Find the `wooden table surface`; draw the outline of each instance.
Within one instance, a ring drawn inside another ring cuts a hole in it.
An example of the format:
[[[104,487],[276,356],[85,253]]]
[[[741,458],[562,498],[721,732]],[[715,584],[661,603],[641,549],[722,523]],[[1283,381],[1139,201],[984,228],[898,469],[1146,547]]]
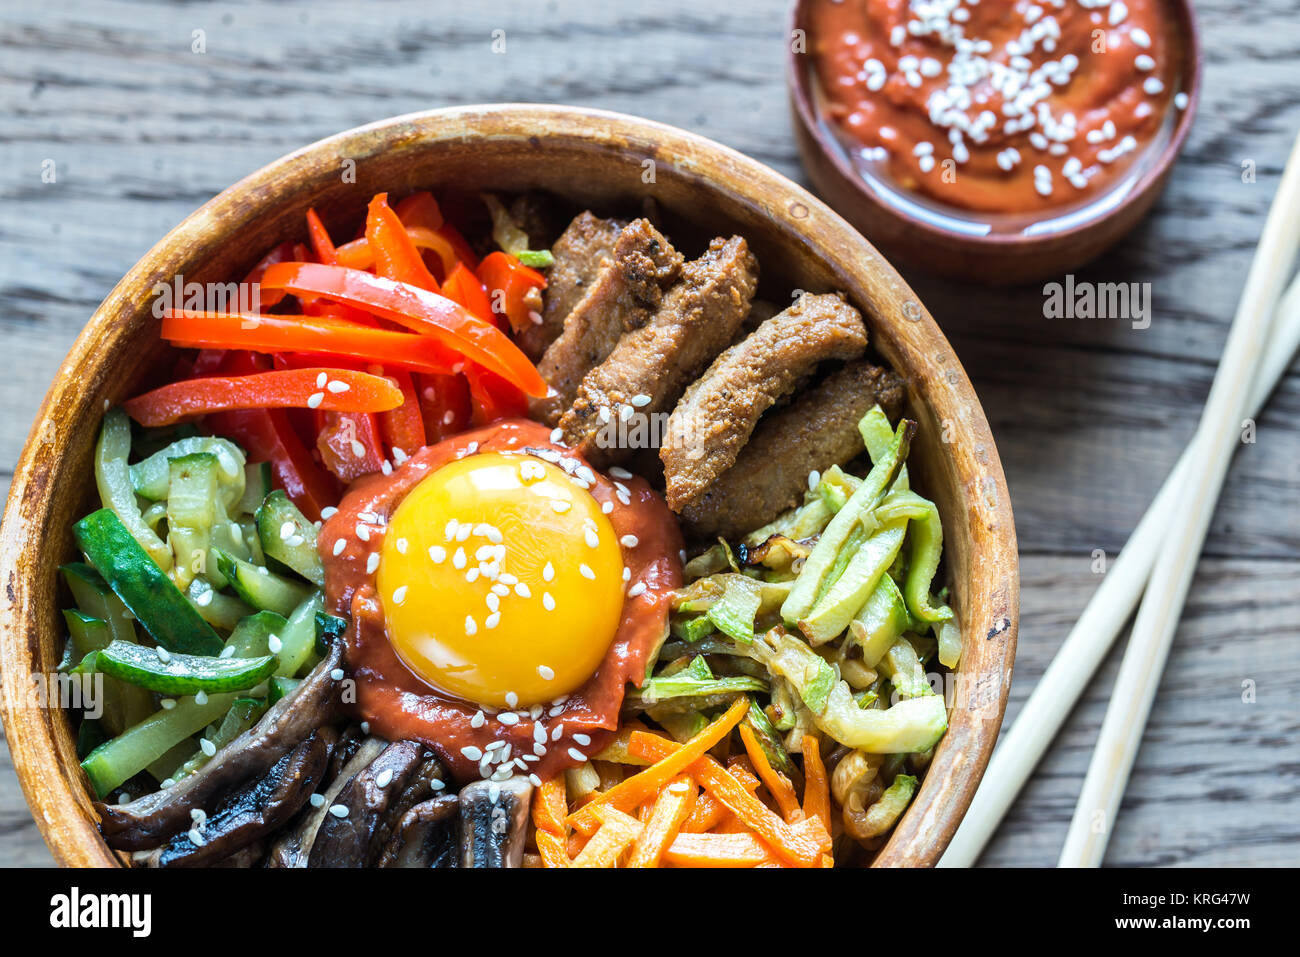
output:
[[[247,5],[85,1],[70,6],[1,0],[0,5],[0,328],[5,362],[0,384],[0,462],[5,488],[46,385],[83,323],[125,270],[178,220],[236,179],[292,149],[351,126],[416,109],[494,101],[545,101],[615,109],[682,126],[730,145],[805,183],[793,145],[782,78],[787,0],[665,0],[653,5],[587,0],[454,3],[438,0],[361,4],[336,0]],[[1196,0],[1206,51],[1202,107],[1185,151],[1158,209],[1120,247],[1078,274],[1081,281],[1150,283],[1155,316],[1142,332],[1121,320],[1045,320],[1042,287],[992,291],[908,276],[949,337],[976,386],[997,439],[1013,498],[1022,557],[1022,615],[1011,719],[1096,586],[1093,550],[1115,555],[1194,430],[1283,161],[1300,125],[1300,37],[1294,0]],[[1300,484],[1300,378],[1291,373],[1259,421],[1256,443],[1242,445],[1230,474],[1105,861],[1115,865],[1300,864]],[[1097,677],[982,860],[987,865],[1054,865],[1114,679],[1115,660]],[[50,862],[0,745],[0,866]],[[490,52],[494,30],[505,30],[506,53]],[[1254,683],[1255,701],[1243,702],[1243,682]],[[1256,170],[1254,183],[1242,182],[1245,162]]]

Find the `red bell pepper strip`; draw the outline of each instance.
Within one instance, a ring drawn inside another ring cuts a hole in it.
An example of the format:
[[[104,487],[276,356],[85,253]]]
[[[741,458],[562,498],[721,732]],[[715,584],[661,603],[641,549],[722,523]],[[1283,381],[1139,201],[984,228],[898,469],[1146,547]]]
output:
[[[477,275],[486,287],[494,312],[503,313],[516,331],[533,326],[532,313],[536,311],[535,305],[529,305],[530,291],[546,288],[546,279],[540,272],[522,264],[517,258],[501,251],[495,251],[486,256],[477,270]]]
[[[418,397],[411,373],[403,371],[394,371],[391,375],[391,381],[400,392],[403,400],[400,405],[390,410],[381,411],[378,417],[381,434],[395,461],[400,458],[395,451],[400,449],[407,458],[426,445],[426,432]]]
[[[306,447],[295,433],[284,409],[236,411],[217,413],[206,418],[203,425],[213,433],[230,438],[244,449],[250,462],[267,461],[271,463],[274,482],[286,492],[294,503],[310,521],[319,521],[321,509],[338,503],[338,489],[334,479],[317,465]]]
[[[486,290],[476,275],[461,263],[457,263],[444,282],[442,288],[442,294],[468,309],[471,313],[500,327],[500,323],[492,312],[490,301]]]
[[[437,293],[439,287],[401,221],[388,205],[386,193],[378,193],[372,199],[368,207],[366,223],[366,238],[375,257],[376,271],[380,276]]]
[[[528,394],[540,398],[548,392],[547,384],[521,350],[499,329],[443,296],[408,284],[341,267],[304,263],[283,263],[269,267],[263,281],[267,286],[299,294],[323,295],[359,307],[428,335],[518,386]]]
[[[431,444],[470,428],[472,421],[472,404],[468,383],[464,375],[438,375],[422,374],[417,376],[420,406],[425,428],[427,442]]]
[[[502,419],[527,417],[528,411],[527,397],[518,387],[492,372],[471,363],[465,370],[472,401],[472,417],[474,426],[483,426]]]
[[[348,370],[318,368],[274,371],[234,377],[216,376],[173,382],[126,401],[124,407],[128,415],[147,428],[169,425],[190,417],[224,411],[259,408],[318,408],[331,411],[385,412],[403,403],[403,392],[387,378]]]
[[[428,250],[438,255],[444,277],[448,275],[459,261],[452,243],[433,230],[421,227],[407,227],[406,232],[412,243],[418,250]],[[363,237],[338,247],[336,251],[337,264],[344,267],[364,270],[374,267],[376,261],[374,251],[368,239]]]
[[[472,271],[477,272],[480,261],[470,245],[459,231],[451,223],[447,222],[435,229],[435,233],[450,245],[455,259],[463,263]]]
[[[249,272],[243,280],[243,284],[260,286],[265,270],[272,264],[293,260],[295,256],[294,242],[286,241],[279,244],[267,253]],[[269,308],[279,303],[284,298],[285,292],[279,290],[273,291],[268,295],[262,295],[259,287],[259,296],[258,301],[260,308]]]
[[[324,464],[332,473],[344,482],[350,482],[364,475],[380,471],[384,460],[378,423],[375,415],[368,413],[326,413],[322,416],[317,446]]]
[[[309,237],[311,241],[312,249],[318,261],[327,264],[336,264],[337,256],[335,246],[314,208],[309,208],[306,217]]]
[[[272,353],[286,351],[309,352],[323,355],[338,354],[390,366],[424,372],[447,373],[464,361],[438,342],[425,336],[365,327],[332,318],[288,315],[264,315],[171,310],[164,315],[161,336],[179,346],[202,348],[230,348]],[[336,267],[312,265],[313,269],[331,269]],[[290,268],[298,268],[300,264],[291,264]]]
[[[435,231],[444,225],[444,220],[440,207],[429,191],[418,191],[407,196],[397,203],[394,210],[403,224],[408,227],[419,227]]]

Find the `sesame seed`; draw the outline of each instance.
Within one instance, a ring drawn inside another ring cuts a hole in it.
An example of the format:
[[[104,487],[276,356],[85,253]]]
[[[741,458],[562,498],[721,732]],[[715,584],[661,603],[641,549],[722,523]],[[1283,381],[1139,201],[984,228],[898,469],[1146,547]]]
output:
[[[552,743],[557,741],[562,737],[564,725],[561,723],[555,726],[552,730],[551,737]]]
[[[364,720],[360,722],[359,727],[363,734],[368,735],[370,732],[370,723]]]
[[[375,777],[375,785],[381,789],[386,788],[391,782],[393,778],[393,769],[384,769]]]
[[[502,724],[509,726],[517,725],[519,720],[519,716],[513,712],[504,712],[499,715],[497,720]]]
[[[279,636],[272,634],[268,634],[268,649],[273,654],[278,654],[282,649],[283,643]]]
[[[381,473],[385,475],[391,475],[393,467],[391,462],[386,459],[381,463]]]
[[[316,409],[322,404],[324,397],[324,392],[315,392],[307,399],[307,406],[312,409]]]
[[[165,648],[158,646],[155,650],[156,655],[161,662],[168,663],[172,660],[170,654]]]
[[[491,587],[491,591],[495,596],[504,597],[509,594],[509,587],[504,583],[499,581]]]
[[[553,580],[555,576],[555,570],[551,561],[547,561],[542,571],[542,577],[544,581],[549,582]]]
[[[814,491],[820,483],[821,475],[818,470],[811,470],[807,478],[807,486],[810,491]]]
[[[533,784],[534,787],[541,788],[543,783],[540,777],[534,773],[530,773],[528,776],[529,781]]]
[[[547,748],[542,742],[536,742],[533,747],[534,755],[539,758],[543,756],[547,753]]]
[[[191,828],[187,834],[188,840],[197,846],[202,846],[205,844],[205,840],[200,832],[197,828]]]
[[[471,719],[471,727],[476,729],[482,727],[486,721],[486,717],[483,711],[480,708]]]
[[[399,605],[403,603],[405,599],[408,589],[407,585],[400,586],[393,592],[392,599],[394,603]]]
[[[555,676],[555,673],[553,669],[544,665],[538,665],[537,670],[540,677],[544,680],[553,680]]]
[[[310,796],[309,801],[314,808],[319,808],[323,806],[326,800],[324,795],[319,793],[314,793]]]
[[[563,437],[563,430],[557,427],[558,428],[553,429],[549,436],[550,440],[553,444],[561,444]]]
[[[211,757],[216,754],[216,747],[207,737],[202,737],[200,740],[200,747],[202,751],[206,756]]]
[[[340,668],[336,668],[331,671],[330,676],[333,681],[340,681],[344,678],[345,674],[344,670]]]
[[[1148,72],[1155,68],[1156,62],[1153,57],[1147,54],[1141,54],[1134,58],[1134,64],[1137,69],[1144,72]]]
[[[403,464],[409,457],[403,448],[393,447],[392,454],[393,462],[397,465]]]
[[[465,621],[465,631],[467,635],[474,635],[477,631],[477,624],[473,616],[467,615]]]
[[[286,521],[281,525],[279,532],[279,536],[282,541],[286,541],[293,536],[296,530],[296,524],[292,521]]]
[[[328,379],[328,373],[322,370],[319,374],[316,380],[317,388],[324,388]]]
[[[622,580],[626,582],[630,581],[631,576],[631,572],[629,568],[625,566],[622,571]]]
[[[613,503],[609,501],[605,501],[601,506],[602,512],[607,515],[611,514],[613,510]]]
[[[1152,42],[1149,34],[1143,28],[1135,27],[1131,29],[1129,34],[1130,38],[1136,45],[1145,49],[1150,47]]]
[[[329,381],[326,387],[331,393],[338,394],[344,393],[350,389],[350,387],[348,383],[338,380],[332,380],[334,381]]]
[[[586,733],[574,733],[573,738],[574,742],[582,746],[589,746],[591,743],[591,739]]]
[[[349,814],[349,808],[345,805],[339,804],[335,804],[330,807],[329,812],[331,814],[337,818],[346,818]]]
[[[233,657],[236,648],[232,645],[228,645],[220,652],[219,658],[226,659]]]
[[[1155,96],[1162,92],[1164,88],[1163,82],[1155,77],[1148,77],[1143,83],[1143,90],[1149,95]]]
[[[490,611],[495,612],[499,611],[500,600],[500,596],[493,592],[489,592],[486,596],[485,601]]]
[[[515,585],[515,593],[521,598],[527,599],[531,597],[531,591],[526,583],[521,582]]]
[[[373,574],[377,569],[381,558],[377,552],[373,552],[368,556],[366,568],[367,574]]]
[[[600,544],[600,540],[597,532],[589,527],[584,530],[584,537],[587,545],[592,548],[597,548]]]
[[[639,538],[635,535],[629,534],[621,537],[620,542],[625,548],[636,548],[639,544]]]
[[[327,520],[337,513],[338,509],[333,506],[327,506],[321,509],[320,513],[322,520]]]
[[[398,538],[395,544],[396,549],[399,554],[406,554],[408,550],[409,544],[408,540],[405,538]]]
[[[542,598],[543,607],[548,611],[553,611],[556,606],[555,600],[549,592],[544,592]]]
[[[518,695],[512,691],[506,693],[505,698],[506,704],[513,709],[518,703]]]
[[[586,762],[586,755],[575,748],[569,748],[567,752],[569,757],[578,762]]]
[[[208,701],[208,696],[206,691],[201,690],[194,695],[194,700],[197,705],[205,705]]]
[[[629,597],[638,597],[646,591],[646,586],[644,582],[638,582],[629,589],[627,593]]]
[[[550,503],[551,507],[556,513],[561,514],[567,513],[570,509],[571,506],[569,502],[556,499],[552,499]]]
[[[452,558],[453,567],[457,570],[463,570],[467,564],[467,558],[463,548],[458,547]]]
[[[1180,91],[1175,96],[1173,101],[1176,108],[1182,110],[1186,108],[1189,102],[1188,94]]]
[[[467,746],[460,749],[464,757],[470,761],[477,762],[481,760],[483,756],[483,752],[480,748],[473,746]]]
[[[429,547],[428,552],[429,558],[436,564],[440,564],[446,559],[446,550],[443,546],[434,545]]]
[[[455,538],[456,542],[466,542],[472,533],[472,526],[468,524],[462,524],[457,527]]]
[[[590,580],[595,580],[595,573],[589,566],[584,563],[580,563],[579,567],[579,571],[582,576]]]
[[[358,539],[364,542],[369,540],[369,529],[364,523],[358,523],[355,529],[355,533]]]
[[[493,629],[499,625],[501,616],[499,612],[493,612],[487,616],[484,622],[485,629]]]

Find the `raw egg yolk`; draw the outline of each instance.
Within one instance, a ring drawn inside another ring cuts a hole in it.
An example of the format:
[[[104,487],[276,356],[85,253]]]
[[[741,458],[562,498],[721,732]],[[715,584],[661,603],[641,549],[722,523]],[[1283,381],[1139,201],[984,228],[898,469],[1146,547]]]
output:
[[[411,671],[439,690],[468,701],[503,709],[545,703],[581,687],[599,666],[619,626],[624,596],[623,557],[615,531],[593,496],[557,466],[529,456],[486,453],[451,462],[426,477],[407,494],[393,514],[381,548],[377,579],[389,642]]]

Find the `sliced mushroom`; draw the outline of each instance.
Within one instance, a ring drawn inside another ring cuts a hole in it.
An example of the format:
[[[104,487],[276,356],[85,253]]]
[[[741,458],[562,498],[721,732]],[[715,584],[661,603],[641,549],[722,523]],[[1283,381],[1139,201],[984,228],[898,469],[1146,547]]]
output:
[[[394,831],[393,836],[376,861],[376,866],[386,868],[434,868],[457,867],[459,858],[459,846],[457,838],[458,796],[444,794],[416,805],[404,813]]]
[[[501,782],[478,781],[465,786],[459,793],[461,836],[461,866],[468,868],[510,868],[521,867],[532,788],[527,778],[516,776]]]
[[[101,831],[110,846],[122,850],[140,850],[158,846],[172,836],[190,827],[192,810],[208,807],[220,797],[250,780],[261,778],[282,758],[333,717],[337,703],[337,680],[332,676],[342,665],[343,643],[336,641],[326,656],[297,687],[268,710],[257,724],[221,750],[220,756],[169,789],[159,790],[124,805],[95,804],[101,819]]]
[[[309,855],[308,867],[366,867],[374,861],[392,833],[392,827],[385,823],[390,813],[396,811],[405,812],[402,802],[409,799],[408,786],[420,778],[433,755],[423,744],[412,740],[392,743],[368,766],[345,785],[321,823]],[[428,797],[426,776],[426,789],[422,796]]]
[[[351,758],[336,772],[324,791],[319,792],[319,799],[303,809],[298,819],[276,837],[267,858],[267,866],[275,868],[305,868],[321,825],[343,789],[387,748],[387,742],[378,738],[370,737],[359,742]]]
[[[324,774],[338,734],[331,727],[312,732],[299,746],[280,758],[266,775],[249,782],[223,797],[209,815],[193,818],[191,829],[174,837],[163,846],[138,857],[136,862],[159,867],[186,867],[201,866],[226,860],[289,820],[307,800]]]

